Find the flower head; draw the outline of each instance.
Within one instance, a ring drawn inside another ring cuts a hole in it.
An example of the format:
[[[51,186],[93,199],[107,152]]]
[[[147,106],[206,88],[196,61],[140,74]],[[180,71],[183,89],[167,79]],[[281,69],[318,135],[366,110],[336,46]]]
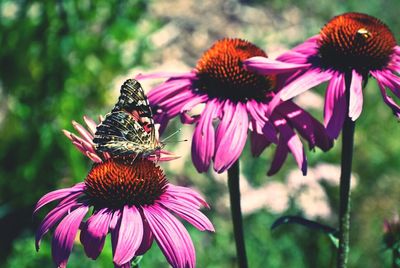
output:
[[[400,118],[400,108],[386,92],[386,88],[390,89],[395,96],[400,97],[400,79],[397,75],[400,71],[400,47],[396,45],[396,40],[388,27],[378,19],[368,15],[359,13],[346,13],[333,18],[321,29],[320,34],[309,39],[302,44],[278,57],[276,61],[261,57],[254,57],[244,62],[246,69],[262,74],[285,74],[288,78],[287,82],[277,97],[283,100],[288,100],[305,91],[324,82],[329,81],[325,97],[324,118],[324,123],[331,138],[337,138],[339,134],[346,116],[350,117],[354,122],[361,114],[363,102],[362,83],[371,75],[377,80],[384,102],[391,108],[396,116]]]
[[[305,174],[307,165],[303,146],[298,135],[295,130],[308,141],[311,148],[317,146],[325,150],[329,149],[332,144],[321,125],[310,115],[290,101],[280,103],[271,115],[267,113],[270,102],[276,93],[276,79],[274,75],[260,75],[244,70],[243,63],[246,59],[257,56],[267,57],[266,53],[252,43],[239,39],[226,39],[218,40],[199,60],[196,67],[190,73],[178,74],[160,73],[137,76],[137,79],[168,77],[167,81],[153,88],[147,95],[155,113],[155,121],[161,123],[160,130],[164,129],[171,118],[179,115],[183,123],[196,124],[192,144],[192,161],[199,172],[207,171],[213,161],[214,170],[220,173],[229,168],[239,157],[245,145],[249,128],[251,132],[251,146],[253,155],[258,156],[269,144],[274,143],[278,145],[269,173],[271,175],[278,171],[284,162],[288,153],[292,153],[299,167]],[[190,111],[199,104],[205,104],[204,108],[199,115],[189,115]]]
[[[36,234],[36,247],[38,251],[41,238],[52,228],[56,226],[52,241],[52,251],[53,259],[58,267],[65,267],[67,263],[78,229],[80,229],[80,240],[88,257],[96,259],[102,251],[107,234],[111,233],[113,260],[116,267],[130,267],[131,260],[136,256],[144,254],[151,246],[154,238],[170,264],[174,267],[194,267],[196,262],[194,246],[186,229],[171,212],[186,220],[201,231],[214,231],[213,225],[204,214],[199,211],[200,206],[209,206],[200,195],[191,189],[172,185],[167,180],[163,172],[154,162],[147,159],[117,158],[110,158],[100,163],[96,162],[83,183],[79,183],[72,187],[51,192],[42,197],[35,206],[35,213],[45,205],[53,201],[59,201],[57,206],[49,212],[40,225]],[[84,219],[91,207],[93,212],[86,221]]]

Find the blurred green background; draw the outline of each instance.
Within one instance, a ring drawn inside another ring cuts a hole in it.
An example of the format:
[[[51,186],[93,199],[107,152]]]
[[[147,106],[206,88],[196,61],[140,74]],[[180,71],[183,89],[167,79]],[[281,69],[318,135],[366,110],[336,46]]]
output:
[[[391,29],[396,37],[400,39],[399,0],[344,1],[321,0],[317,2],[280,0],[218,1],[147,1],[143,0],[111,1],[68,0],[64,1],[10,1],[0,0],[0,247],[0,267],[52,267],[50,244],[50,235],[46,236],[39,254],[34,251],[34,231],[47,210],[32,219],[32,209],[37,200],[45,193],[83,180],[91,163],[74,148],[62,134],[61,129],[72,130],[71,120],[81,121],[84,114],[94,117],[107,112],[116,100],[120,83],[125,78],[134,76],[139,71],[168,66],[167,71],[188,71],[202,52],[218,39],[226,36],[243,38],[256,43],[270,54],[274,55],[316,33],[332,16],[349,11],[364,12],[382,19]],[[356,128],[354,170],[357,180],[352,196],[352,225],[349,267],[390,267],[390,252],[383,249],[382,238],[383,220],[398,212],[400,192],[400,140],[400,127],[388,107],[383,104],[375,82],[371,80],[365,90],[364,109]],[[268,227],[282,214],[307,215],[307,207],[298,205],[296,196],[288,194],[288,205],[278,213],[267,206],[247,211],[244,221],[246,242],[250,267],[335,267],[335,250],[327,236],[295,226],[284,226],[271,232]],[[221,197],[227,192],[225,181],[214,174],[197,174],[190,164],[190,156],[183,152],[184,158],[177,160],[180,170],[166,164],[165,169],[171,181],[195,187],[203,192],[213,209],[205,212],[212,220],[217,230],[215,234],[201,233],[188,226],[196,247],[198,267],[234,267],[235,253],[229,211]],[[271,178],[266,176],[273,150],[269,149],[258,159],[252,159],[246,146],[242,160],[242,172],[252,189],[260,188],[267,183],[275,182],[284,185],[291,170],[295,168],[294,161],[290,158],[278,175]],[[107,243],[106,248],[97,262],[87,260],[79,243],[75,245],[69,263],[69,267],[112,267],[111,246]],[[333,226],[337,225],[338,186],[321,181],[320,185],[326,193],[330,214],[315,219]],[[339,164],[340,138],[333,149],[325,154],[318,150],[308,154],[311,168],[321,162]],[[167,263],[155,243],[142,262],[142,267],[167,267]],[[280,196],[260,196],[258,202],[275,201]],[[309,110],[321,119],[321,108]],[[180,127],[176,122],[169,130],[174,130]],[[323,87],[314,91],[322,95]]]

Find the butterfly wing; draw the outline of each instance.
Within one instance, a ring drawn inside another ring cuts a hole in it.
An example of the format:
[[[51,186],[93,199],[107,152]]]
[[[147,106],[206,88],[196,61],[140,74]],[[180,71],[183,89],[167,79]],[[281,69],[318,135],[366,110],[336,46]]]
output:
[[[146,96],[139,82],[133,79],[128,79],[121,87],[121,93],[117,103],[101,124],[97,128],[93,141],[98,152],[108,152],[113,155],[146,154],[152,153],[159,148],[159,144],[155,136],[154,122],[152,117],[152,113]]]
[[[150,134],[144,130],[142,126],[127,113],[122,111],[118,111],[109,113],[98,127],[93,141],[96,145],[96,150],[100,152],[108,152],[113,155],[126,155],[143,153],[150,149],[148,141],[150,136]]]
[[[155,132],[154,125],[153,115],[147,98],[145,94],[143,89],[138,81],[134,79],[129,79],[121,86],[120,95],[118,101],[111,112],[121,111],[125,111],[133,116],[143,127],[145,131],[150,133],[150,143],[156,144]]]

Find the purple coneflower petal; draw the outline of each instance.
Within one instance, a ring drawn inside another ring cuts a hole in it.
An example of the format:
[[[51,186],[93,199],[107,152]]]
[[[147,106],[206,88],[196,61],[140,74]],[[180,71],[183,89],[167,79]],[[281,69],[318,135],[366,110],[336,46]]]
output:
[[[143,208],[143,212],[146,218],[158,244],[170,264],[174,267],[195,267],[196,260],[194,247],[191,239],[185,227],[173,216],[163,208],[156,204],[155,205]]]
[[[251,133],[250,131],[251,147],[251,151],[253,156],[256,157],[260,156],[260,155],[264,150],[267,147],[272,143],[263,135],[261,135],[253,131]]]
[[[182,90],[184,91],[174,93],[174,96],[171,96],[168,98],[163,99],[163,100],[156,103],[157,106],[161,107],[168,112],[168,109],[174,108],[176,103],[177,104],[182,103],[182,102],[186,104],[191,98],[196,96],[196,94],[189,90]],[[177,110],[180,111],[180,110],[181,109]]]
[[[396,97],[400,98],[400,77],[399,77],[395,75],[389,70],[375,70],[377,71],[372,71],[371,73],[376,79],[382,83],[392,91],[396,96]]]
[[[198,209],[201,205],[207,208],[210,208],[208,204],[202,196],[197,192],[187,187],[177,186],[172,184],[168,184],[165,194],[168,194],[174,198],[180,199],[181,200],[185,200],[192,203],[193,205],[194,203]]]
[[[80,234],[80,238],[81,242],[84,247],[85,252],[88,257],[94,260],[98,257],[102,250],[104,246],[105,239],[109,229],[110,222],[112,218],[112,212],[108,209],[104,208],[95,212],[87,221],[82,229]]]
[[[271,166],[268,172],[267,173],[268,176],[271,176],[275,174],[279,171],[287,157],[287,155],[289,151],[287,145],[287,141],[280,137],[277,148],[276,148],[272,163],[271,162]]]
[[[258,57],[253,57],[248,59],[243,62],[244,66],[247,70],[255,72],[260,74],[267,75],[283,73],[290,71],[294,71],[307,68],[311,66],[311,64],[300,64],[288,63],[274,60],[264,57],[256,56]]]
[[[138,80],[145,79],[160,78],[164,78],[181,79],[179,78],[186,79],[184,78],[189,79],[197,77],[195,76],[197,75],[193,72],[180,73],[166,72],[157,72],[159,73],[144,74],[140,74],[136,75],[135,79]]]
[[[308,56],[298,52],[291,50],[290,50],[279,56],[276,60],[282,61],[286,63],[295,64],[307,65],[303,68],[298,68],[301,69],[306,69],[308,66]]]
[[[345,81],[343,73],[335,73],[332,78],[329,84],[325,95],[324,116],[324,123],[328,134],[330,138],[335,139],[338,137],[343,125],[346,115],[347,106],[347,102],[345,94]]]
[[[191,81],[186,79],[184,80],[178,80],[168,81],[161,84],[157,86],[149,92],[148,97],[149,100],[151,104],[157,104],[158,106],[159,102],[161,102],[170,98],[181,92],[183,92],[190,91],[189,86],[191,85]]]
[[[316,51],[318,48],[318,40],[322,37],[318,34],[309,38],[304,42],[298,45],[292,49],[290,50],[294,51],[310,56],[315,55]]]
[[[247,111],[250,113],[252,120],[253,125],[255,125],[255,129],[252,130],[255,131],[259,134],[261,134],[265,135],[267,139],[271,142],[277,143],[277,134],[273,125],[266,116],[266,112],[268,109],[268,105],[267,105],[263,103],[258,103],[257,101],[253,100],[249,100],[246,104]]]
[[[213,125],[213,120],[217,115],[221,105],[217,100],[214,99],[208,102],[203,111],[195,128],[192,143],[192,160],[194,165],[199,172],[207,171],[214,153],[215,143],[215,131]]]
[[[52,243],[52,255],[54,261],[58,267],[66,267],[67,262],[72,249],[73,243],[80,224],[88,211],[89,208],[86,206],[81,206],[73,211],[64,218],[60,223],[56,229],[53,236]]]
[[[246,109],[243,104],[239,102],[235,104],[226,99],[223,110],[224,114],[220,123],[217,128],[216,141],[216,150],[214,160],[214,168],[219,174],[232,166],[235,161],[237,161],[245,145],[247,136],[248,126],[248,117]]]
[[[78,204],[76,200],[70,200],[70,202],[61,204],[59,204],[52,210],[47,214],[41,223],[36,233],[35,244],[37,252],[38,251],[40,247],[40,243],[43,236],[58,222],[70,211],[74,209],[78,206],[80,206],[80,204]]]
[[[290,101],[287,101],[282,103],[276,108],[276,112],[280,113],[282,117],[283,116],[297,129],[301,136],[307,139],[311,148],[317,146],[325,151],[331,148],[333,144],[329,138],[323,126],[315,119],[308,113],[302,109],[294,103]]]
[[[361,75],[354,70],[352,72],[352,76],[350,88],[349,112],[348,116],[354,121],[360,116],[362,109],[363,102],[362,85],[362,79],[363,81],[362,75]]]
[[[170,119],[167,114],[163,113],[159,114],[155,114],[154,117],[154,121],[158,123],[160,127],[159,128],[159,135],[163,135],[162,134],[165,130],[168,124]]]
[[[117,265],[121,265],[130,261],[136,254],[137,250],[141,244],[143,237],[143,227],[142,223],[141,216],[137,208],[134,206],[128,207],[126,204],[123,209],[120,226],[119,227],[118,238],[115,247],[114,259],[113,260]]]
[[[81,125],[75,121],[72,121],[72,124],[74,128],[78,131],[81,136],[87,143],[92,144],[93,136]]]
[[[181,106],[180,114],[181,118],[181,122],[185,124],[191,124],[197,122],[197,121],[199,118],[199,116],[198,115],[192,116],[188,115],[187,112],[193,109],[198,104],[206,102],[209,98],[206,94],[202,94],[200,95],[196,95],[191,98],[182,108]]]
[[[101,163],[102,161],[102,159],[96,154],[90,152],[86,152],[86,154],[85,155],[94,162],[97,163]]]
[[[152,245],[154,238],[154,236],[147,221],[148,220],[144,218],[146,217],[142,217],[143,229],[143,238],[141,244],[136,253],[137,257],[138,256],[142,255],[149,250]]]
[[[206,230],[214,232],[215,230],[212,224],[208,218],[195,207],[197,206],[191,206],[189,202],[182,202],[181,200],[173,199],[165,199],[160,203],[164,206],[172,211],[182,218],[184,219],[201,231],[205,231]]]
[[[271,169],[275,170],[277,171],[283,163],[286,157],[287,151],[285,154],[284,144],[290,150],[293,156],[296,161],[298,166],[302,171],[304,176],[307,171],[307,164],[304,149],[302,144],[299,138],[296,134],[288,124],[286,120],[274,114],[273,118],[275,126],[279,129],[280,134],[278,146]],[[275,156],[278,159],[275,163]],[[269,171],[268,175],[271,173]],[[276,165],[274,169],[273,168]]]
[[[320,69],[316,68],[312,68],[286,86],[279,92],[282,100],[285,101],[290,99],[304,92],[309,89],[318,85],[332,78],[332,73],[328,71],[324,71]]]
[[[83,118],[85,122],[88,127],[88,128],[92,135],[95,135],[96,130],[97,126],[97,124],[94,120],[87,116],[84,116]]]
[[[65,197],[73,193],[77,192],[81,192],[85,187],[85,183],[81,182],[83,183],[78,183],[72,187],[68,188],[66,188],[50,192],[43,196],[37,203],[34,209],[34,214],[41,208],[45,205],[51,202]]]
[[[390,107],[395,115],[399,118],[400,118],[400,108],[393,100],[390,96],[388,96],[386,91],[385,86],[382,82],[378,80],[378,84],[381,92],[381,94],[385,103]]]

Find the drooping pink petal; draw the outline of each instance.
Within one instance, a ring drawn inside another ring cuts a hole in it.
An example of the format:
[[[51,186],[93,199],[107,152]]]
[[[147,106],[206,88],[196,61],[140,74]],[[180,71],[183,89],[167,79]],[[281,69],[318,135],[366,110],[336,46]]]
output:
[[[324,127],[308,113],[302,109],[294,103],[290,101],[287,101],[282,103],[277,107],[275,111],[280,114],[287,119],[290,123],[300,134],[302,136],[307,139],[311,148],[317,146],[325,151],[332,147],[333,143],[327,134]]]
[[[332,74],[330,71],[326,71],[316,68],[312,68],[307,71],[294,80],[289,84],[282,89],[279,93],[282,100],[285,101],[290,99],[304,92],[309,89],[314,87],[332,78]]]
[[[251,116],[253,125],[255,125],[255,130],[254,127],[252,131],[256,131],[258,134],[262,134],[266,136],[267,139],[271,142],[277,143],[277,134],[273,125],[266,116],[266,112],[268,109],[268,105],[267,105],[263,103],[258,103],[257,101],[253,100],[249,100],[246,104],[247,111],[248,111]]]
[[[77,192],[81,192],[85,188],[85,184],[83,183],[78,183],[72,187],[68,188],[66,188],[50,192],[43,196],[37,203],[34,209],[34,214],[41,208],[45,205],[51,202],[65,197],[73,193]]]
[[[380,87],[381,94],[385,103],[391,108],[396,117],[400,118],[400,106],[396,104],[390,96],[388,96],[386,91],[385,86],[381,81],[378,81],[379,89]]]
[[[135,79],[138,80],[146,79],[163,78],[182,79],[192,79],[196,77],[196,74],[193,72],[180,73],[168,72],[156,72],[158,73],[144,74],[140,74],[136,75]]]
[[[113,260],[117,265],[121,265],[130,261],[136,254],[137,250],[141,244],[143,237],[143,228],[141,216],[137,208],[134,206],[129,207],[125,204],[122,214],[121,222],[119,227],[118,240],[116,246]]]
[[[379,81],[391,90],[396,96],[396,97],[400,98],[400,77],[394,74],[389,70],[374,70],[376,71],[371,71],[371,74]]]
[[[216,134],[216,150],[214,160],[214,170],[219,173],[223,172],[237,161],[245,145],[247,137],[248,127],[248,117],[246,109],[243,104],[239,102],[235,104],[226,99],[223,110],[224,114],[220,123],[218,126]]]
[[[194,108],[197,105],[201,103],[205,103],[209,98],[206,94],[202,94],[200,95],[196,95],[189,100],[183,107],[182,105],[180,112],[179,112],[181,116],[181,122],[185,124],[191,124],[197,122],[197,121],[199,118],[199,116],[197,115],[191,116],[187,114],[187,112]]]
[[[308,60],[309,55],[306,55],[298,52],[296,51],[290,50],[279,56],[276,60],[292,64],[307,64],[309,63]],[[302,67],[301,69],[303,69]]]
[[[146,207],[143,208],[143,212],[155,237],[157,243],[168,261],[173,267],[180,268],[189,267],[187,268],[195,267],[196,261],[195,252],[192,240],[184,226],[173,216],[167,211],[156,203],[155,205]]]
[[[92,144],[93,136],[81,125],[75,121],[72,121],[72,124],[74,128],[78,131],[81,136],[87,143]]]
[[[213,125],[213,120],[217,115],[221,105],[216,99],[212,99],[214,100],[209,101],[203,111],[195,128],[192,143],[192,160],[194,165],[199,172],[204,172],[208,170],[212,158],[214,154],[215,142],[215,131]]]
[[[292,71],[296,71],[296,70],[309,68],[312,65],[308,63],[306,64],[302,64],[288,63],[281,61],[274,60],[264,57],[257,56],[247,59],[243,62],[243,66],[248,70],[260,74],[265,75],[269,75],[289,72]]]
[[[276,148],[272,163],[271,162],[271,166],[268,172],[267,173],[268,176],[271,176],[275,174],[279,171],[287,157],[287,155],[289,151],[287,145],[287,141],[280,137],[279,140],[277,148]]]
[[[164,194],[168,194],[171,196],[180,200],[185,200],[191,203],[197,207],[198,208],[200,208],[200,206],[205,206],[203,207],[209,208],[209,206],[205,200],[203,196],[202,196],[197,192],[187,187],[177,186],[172,184],[168,184],[168,188],[167,186],[166,191]]]
[[[253,131],[250,133],[251,147],[251,151],[253,156],[256,157],[260,156],[260,155],[264,150],[267,147],[272,143],[263,135],[261,135]]]
[[[131,261],[130,261],[126,263],[121,265],[118,265],[114,263],[114,268],[131,268],[132,266],[131,265]]]
[[[105,239],[109,229],[110,222],[112,218],[113,212],[105,208],[103,208],[93,214],[87,221],[81,231],[80,235],[80,239],[85,251],[86,255],[90,258],[94,260],[98,257],[102,250],[104,246]]]
[[[101,163],[103,160],[96,154],[90,152],[86,152],[86,154],[85,155],[94,162],[97,163]]]
[[[143,229],[143,237],[142,242],[140,246],[137,251],[137,256],[143,255],[145,253],[151,248],[154,238],[154,236],[151,230],[146,218],[144,217],[142,217]]]
[[[167,81],[155,87],[148,93],[148,97],[150,104],[155,105],[174,96],[178,93],[185,92],[190,92],[190,89],[191,81],[186,79],[184,80],[175,80]]]
[[[52,243],[52,255],[53,259],[57,266],[62,268],[66,267],[67,262],[72,249],[73,243],[79,227],[81,223],[89,208],[86,206],[81,206],[76,209],[66,216],[60,223],[56,229],[53,236]]]
[[[329,138],[336,139],[339,135],[341,130],[346,116],[347,106],[347,102],[345,92],[345,79],[343,73],[335,73],[332,78],[327,88],[325,96],[324,115],[324,122]]]
[[[163,100],[156,103],[157,106],[162,107],[166,110],[169,108],[173,108],[174,106],[174,104],[184,102],[185,104],[192,98],[196,96],[196,94],[189,90],[183,90],[185,91],[177,92],[172,96],[166,99],[163,99]],[[168,107],[168,108],[164,108],[164,107]]]
[[[187,221],[201,231],[205,231],[206,230],[215,232],[215,230],[212,224],[208,218],[195,207],[197,206],[191,206],[190,203],[175,199],[170,199],[168,200],[163,200],[162,205],[169,209],[175,213],[179,216]]]
[[[348,116],[354,121],[358,118],[361,113],[362,109],[363,102],[362,85],[362,79],[363,81],[362,75],[357,72],[357,71],[353,70],[352,72],[352,76],[350,88],[349,110],[349,112]]]
[[[36,232],[35,243],[36,250],[38,251],[40,247],[40,243],[43,236],[58,222],[70,211],[71,211],[82,204],[78,204],[76,200],[70,200],[70,202],[59,204],[52,210],[47,214],[41,223]]]
[[[304,42],[298,45],[292,49],[291,50],[296,52],[304,54],[310,56],[315,55],[315,53],[319,46],[318,44],[318,40],[322,37],[318,34],[309,38]]]
[[[307,171],[307,163],[305,154],[303,146],[299,138],[296,134],[291,128],[288,124],[287,121],[276,114],[273,114],[273,120],[275,125],[279,130],[280,135],[279,140],[278,147],[276,151],[271,169],[278,171],[280,167],[283,163],[286,157],[287,152],[286,152],[285,146],[290,150],[293,156],[296,161],[299,168],[303,173],[304,176]],[[276,167],[273,169],[274,163]],[[275,162],[275,157],[277,159]],[[268,175],[271,173],[269,171]]]
[[[94,135],[96,131],[97,125],[97,124],[94,120],[87,116],[84,116],[83,118],[85,122],[88,127],[88,128],[92,135]]]
[[[94,147],[92,142],[89,142],[82,138],[76,135],[65,130],[63,130],[64,134],[71,140],[76,147],[84,153],[87,151],[94,153],[95,153]]]

